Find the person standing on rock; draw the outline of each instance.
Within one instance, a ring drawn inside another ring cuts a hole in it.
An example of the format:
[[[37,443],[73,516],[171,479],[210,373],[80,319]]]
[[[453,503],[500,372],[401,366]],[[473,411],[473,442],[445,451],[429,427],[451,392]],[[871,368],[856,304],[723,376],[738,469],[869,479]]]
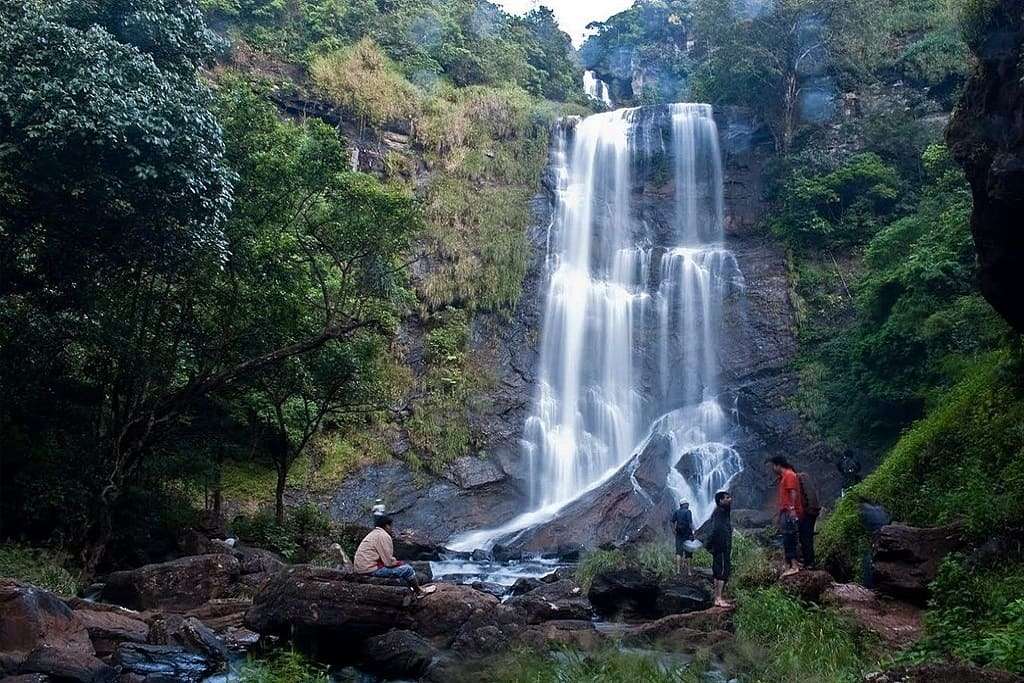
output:
[[[810,474],[806,472],[797,472],[798,476],[803,507],[803,515],[799,522],[798,531],[802,562],[804,569],[813,569],[816,563],[814,546],[815,540],[815,526],[821,510],[821,506],[816,484]]]
[[[680,504],[678,509],[674,511],[671,519],[675,534],[675,548],[677,572],[681,573],[685,569],[688,575],[690,572],[690,560],[693,554],[686,548],[686,543],[692,541],[694,536],[693,520],[688,501],[683,500]]]
[[[781,576],[788,576],[796,573],[800,570],[797,564],[798,554],[797,549],[800,520],[803,516],[803,503],[799,479],[795,471],[785,457],[775,456],[769,461],[778,478],[778,523],[782,537],[786,567]]]
[[[374,503],[371,509],[372,513],[375,523],[378,518],[385,516],[386,512],[386,508],[384,502],[381,498],[377,498]]]
[[[715,494],[716,507],[711,520],[711,529],[706,547],[712,555],[712,571],[714,582],[714,606],[727,607],[732,606],[723,597],[724,586],[731,576],[731,558],[732,536],[731,509],[732,497],[727,491],[720,491]]]
[[[375,516],[375,527],[360,543],[354,556],[354,570],[358,574],[388,579],[400,579],[412,588],[418,597],[434,592],[435,586],[420,587],[414,567],[397,560],[394,556],[392,526],[393,520],[385,515]]]

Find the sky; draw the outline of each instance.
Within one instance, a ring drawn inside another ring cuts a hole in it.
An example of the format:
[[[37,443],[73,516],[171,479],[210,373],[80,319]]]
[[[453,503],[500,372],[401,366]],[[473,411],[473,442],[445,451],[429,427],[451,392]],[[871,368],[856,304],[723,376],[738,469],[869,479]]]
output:
[[[541,5],[547,6],[553,10],[563,31],[571,36],[575,45],[579,46],[586,34],[586,25],[593,21],[603,21],[609,17],[628,8],[633,4],[633,0],[492,0],[514,14],[521,14]]]

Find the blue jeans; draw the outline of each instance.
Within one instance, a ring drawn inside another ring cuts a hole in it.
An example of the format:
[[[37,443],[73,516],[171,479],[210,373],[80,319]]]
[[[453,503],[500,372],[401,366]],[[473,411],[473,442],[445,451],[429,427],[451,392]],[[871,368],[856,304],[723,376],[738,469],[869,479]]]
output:
[[[410,584],[415,577],[415,569],[409,565],[402,565],[394,567],[381,567],[370,575],[378,578],[393,579],[400,579]]]

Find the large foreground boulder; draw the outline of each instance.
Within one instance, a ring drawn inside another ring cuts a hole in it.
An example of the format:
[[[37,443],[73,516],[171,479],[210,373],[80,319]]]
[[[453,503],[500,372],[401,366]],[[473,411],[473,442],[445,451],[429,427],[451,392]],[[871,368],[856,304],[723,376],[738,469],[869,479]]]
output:
[[[598,573],[592,581],[588,596],[595,612],[606,618],[630,621],[647,621],[673,614],[704,610],[711,606],[712,598],[707,579],[700,575],[678,576],[663,580],[650,573],[635,569],[622,569]]]
[[[114,680],[116,672],[97,658],[86,626],[62,600],[48,591],[12,580],[0,579],[0,674],[44,674],[60,680],[95,682]]]
[[[407,587],[362,582],[343,570],[300,565],[285,569],[269,580],[254,597],[252,606],[245,615],[245,625],[260,634],[295,638],[311,645],[335,643],[382,634],[392,629],[408,629],[414,625],[411,607],[414,597]]]
[[[831,574],[822,570],[802,570],[794,574],[780,577],[779,584],[784,591],[804,601],[817,603],[821,601],[822,594],[830,588],[834,582]]]
[[[947,554],[963,546],[961,528],[955,525],[931,528],[912,527],[900,524],[891,524],[881,528],[874,536],[872,546],[874,584],[878,591],[902,600],[924,605],[929,597],[929,584],[936,578],[940,564]]]
[[[440,645],[446,645],[456,636],[460,629],[474,614],[492,612],[499,604],[499,600],[492,595],[478,591],[469,586],[449,584],[436,584],[437,591],[416,601],[411,611],[413,623],[411,628],[417,633],[427,638],[433,639]]]
[[[138,610],[157,609],[182,612],[198,607],[211,600],[229,596],[241,573],[239,559],[227,554],[213,554],[187,557],[164,563],[147,565],[136,569],[116,572],[109,575],[100,595],[101,600]]]

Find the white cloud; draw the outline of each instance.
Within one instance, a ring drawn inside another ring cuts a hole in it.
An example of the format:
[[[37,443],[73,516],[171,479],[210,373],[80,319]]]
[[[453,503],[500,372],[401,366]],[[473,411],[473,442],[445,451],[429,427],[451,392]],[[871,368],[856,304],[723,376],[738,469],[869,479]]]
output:
[[[594,21],[604,21],[609,17],[628,8],[633,4],[633,0],[493,0],[507,11],[514,14],[521,14],[540,6],[547,6],[553,10],[562,29],[571,36],[575,44],[579,46],[587,34],[586,25]]]

